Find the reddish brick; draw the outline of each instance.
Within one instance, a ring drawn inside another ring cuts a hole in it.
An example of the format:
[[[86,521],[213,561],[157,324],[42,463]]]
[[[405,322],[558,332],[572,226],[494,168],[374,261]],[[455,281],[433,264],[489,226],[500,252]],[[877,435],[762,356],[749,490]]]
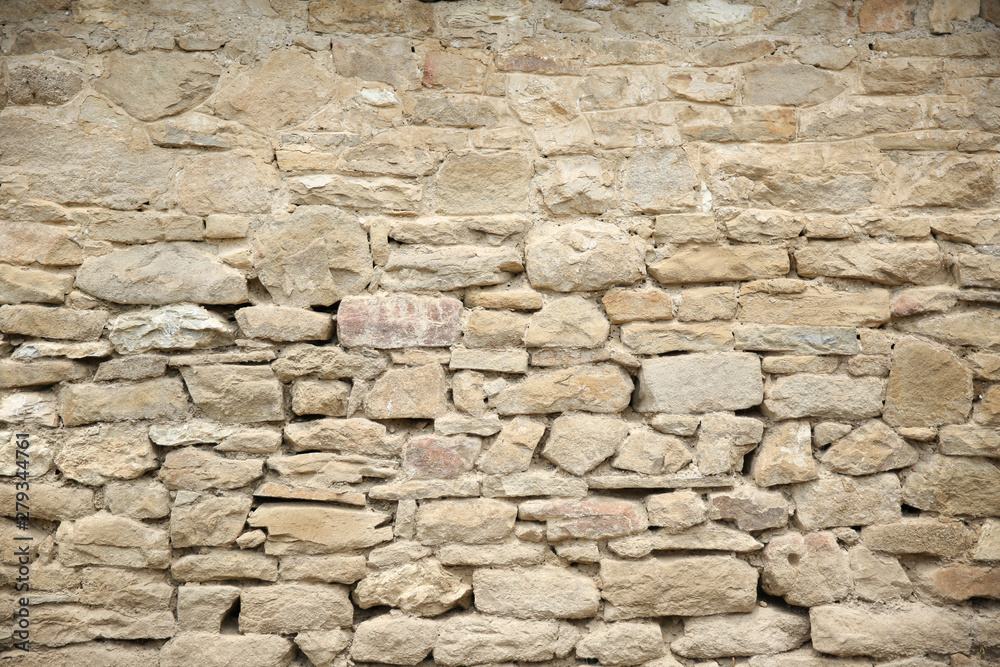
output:
[[[437,436],[428,436],[411,439],[405,447],[403,467],[406,473],[415,478],[453,478],[472,469],[481,447],[481,443],[478,439],[462,436],[447,437]]]
[[[403,295],[363,296],[347,297],[342,300],[338,309],[337,324],[339,342],[346,347],[367,347],[383,349],[391,349],[415,346],[440,347],[453,345],[458,329],[462,306],[458,299]]]

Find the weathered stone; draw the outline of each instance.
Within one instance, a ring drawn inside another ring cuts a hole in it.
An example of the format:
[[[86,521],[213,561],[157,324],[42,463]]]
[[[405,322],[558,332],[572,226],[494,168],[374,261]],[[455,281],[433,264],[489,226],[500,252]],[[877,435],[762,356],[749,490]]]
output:
[[[960,602],[973,598],[1000,599],[1000,569],[988,566],[960,564],[953,564],[941,566],[925,564],[915,569],[914,581],[918,588],[928,591],[935,596],[951,602]]]
[[[740,530],[754,531],[785,526],[792,511],[792,507],[781,492],[763,491],[751,485],[741,485],[730,491],[720,491],[709,494],[708,503],[708,519],[734,521]]]
[[[898,477],[890,473],[856,478],[841,476],[828,477],[792,486],[791,493],[795,504],[797,521],[805,530],[817,530],[830,527],[868,525],[898,521],[901,514],[901,492]]]
[[[965,421],[971,408],[972,392],[972,375],[970,369],[946,348],[914,339],[906,338],[895,345],[886,393],[885,419],[890,425],[907,427],[934,426]]]
[[[909,598],[913,591],[913,587],[905,571],[896,558],[876,555],[863,546],[856,546],[850,550],[848,555],[853,583],[854,594],[862,600],[876,602]]]
[[[948,558],[956,558],[966,549],[967,533],[961,522],[922,518],[906,518],[893,523],[867,526],[862,530],[861,537],[865,546],[875,551],[897,554],[923,554]]]
[[[510,280],[523,269],[521,252],[517,248],[462,245],[458,246],[406,246],[391,250],[380,284],[388,290],[397,291],[445,291],[469,287],[501,284]]]
[[[9,304],[17,304],[25,302],[62,303],[66,294],[70,291],[74,283],[74,276],[65,274],[60,274],[24,267],[16,267],[5,264],[0,264],[0,303]]]
[[[240,633],[290,633],[308,630],[330,630],[339,627],[350,627],[353,619],[353,609],[346,586],[319,584],[274,584],[269,586],[243,588],[240,597],[241,605],[239,619]]]
[[[947,455],[972,456],[984,456],[994,458],[1000,458],[1000,434],[995,429],[968,424],[946,426],[939,431],[939,439],[938,452]]]
[[[189,405],[183,385],[178,378],[162,378],[138,383],[122,383],[113,385],[95,384],[78,384],[66,386],[59,393],[59,411],[65,426],[75,426],[100,421],[121,421],[137,419],[179,419],[187,416]]]
[[[670,257],[650,264],[649,271],[653,278],[663,284],[739,281],[781,277],[788,273],[790,266],[787,252],[781,248],[765,246],[739,245],[735,246],[704,246],[679,251]]]
[[[599,347],[606,341],[610,327],[609,322],[594,304],[578,296],[562,297],[551,302],[530,318],[525,335],[525,345],[529,347],[588,348]]]
[[[505,425],[498,436],[480,457],[476,466],[484,472],[491,474],[506,474],[527,470],[535,450],[545,431],[545,425],[525,417],[516,417]]]
[[[370,574],[357,585],[353,597],[361,608],[385,605],[401,608],[404,612],[425,616],[439,615],[467,600],[471,591],[471,586],[459,577],[449,572],[435,560],[424,560],[404,565],[375,574]]]
[[[689,210],[700,204],[701,196],[699,190],[700,182],[684,151],[679,148],[658,149],[651,148],[637,150],[627,162],[623,176],[624,180],[622,195],[625,200],[644,213],[654,213]]]
[[[122,482],[111,482],[104,485],[104,497],[106,506],[112,513],[138,519],[162,518],[169,515],[172,501],[168,490],[165,485],[155,481],[143,479],[128,483]]]
[[[507,373],[527,373],[528,359],[528,353],[523,350],[486,350],[463,348],[453,348],[449,368],[454,369],[466,369],[490,372]]]
[[[625,422],[611,417],[581,414],[559,417],[553,421],[549,437],[542,452],[543,456],[560,467],[575,475],[583,475],[614,454],[627,435],[628,430]]]
[[[280,577],[284,580],[314,581],[324,583],[337,583],[352,584],[368,575],[365,556],[334,555],[336,556],[285,556],[281,558],[280,567]]]
[[[465,293],[465,304],[467,308],[478,308],[525,310],[539,310],[543,304],[542,295],[532,290],[506,290],[502,291],[470,290]]]
[[[472,474],[450,480],[445,479],[431,480],[410,480],[374,486],[369,489],[368,494],[370,498],[384,500],[405,500],[451,497],[465,498],[479,496],[481,489],[481,476]]]
[[[807,616],[775,606],[755,608],[750,614],[726,614],[701,618],[692,618],[684,620],[684,636],[670,643],[671,650],[678,655],[689,658],[712,658],[732,656],[748,656],[758,654],[770,654],[797,648],[809,639],[809,620]]]
[[[870,0],[859,12],[858,16],[861,32],[865,33],[884,32],[891,33],[904,31],[912,27],[913,19],[917,6],[917,0]]]
[[[748,350],[778,352],[786,352],[798,354],[817,354],[854,355],[859,351],[855,329],[846,327],[824,327],[748,325],[738,325],[733,329],[735,336],[734,348],[738,350]]]
[[[602,560],[600,573],[603,584],[602,596],[606,601],[605,620],[620,620],[648,616],[694,616],[753,611],[756,601],[757,571],[751,566],[730,556],[672,556],[633,561]]]
[[[176,193],[182,209],[192,215],[205,216],[221,212],[236,214],[266,213],[270,210],[274,191],[279,185],[277,172],[271,161],[271,154],[252,153],[248,151],[218,152],[202,152],[191,159],[177,177]],[[250,258],[243,255],[238,263],[249,269]]]
[[[292,410],[295,414],[302,415],[315,414],[329,416],[345,416],[348,408],[348,400],[351,388],[347,383],[334,380],[311,380],[306,379],[295,381],[292,387]]]
[[[726,287],[698,287],[685,289],[681,294],[677,315],[679,320],[687,322],[707,322],[713,320],[730,320],[736,316],[737,302],[736,292],[732,287]]]
[[[648,526],[647,512],[641,503],[594,495],[585,499],[575,500],[530,500],[520,504],[518,515],[521,519],[536,520],[545,520],[547,537],[551,542],[569,538],[602,540],[643,532]]]
[[[82,248],[74,239],[71,231],[52,226],[28,222],[8,222],[0,222],[0,262],[17,265],[27,265],[35,263],[51,266],[72,266],[80,264],[82,260]]]
[[[224,617],[239,598],[240,588],[233,586],[211,585],[207,586],[183,585],[177,588],[177,614],[179,630],[190,632],[205,632],[218,633]]]
[[[348,419],[324,419],[287,424],[284,431],[284,437],[294,451],[316,450],[325,451],[339,451],[371,456],[395,456],[399,454],[401,443],[389,437],[385,426],[365,419],[352,418]]]
[[[703,416],[696,446],[696,458],[699,471],[704,475],[720,474],[742,469],[744,455],[756,447],[763,436],[764,426],[762,422],[756,419],[744,417],[737,417],[724,413],[711,413]]]
[[[416,665],[427,657],[436,644],[438,635],[438,624],[429,620],[396,613],[391,613],[375,617],[364,621],[357,626],[350,650],[351,657],[357,662],[373,662],[397,665]]]
[[[412,478],[455,478],[472,469],[481,448],[480,439],[461,436],[446,437],[436,436],[411,438],[403,450],[403,470]]]
[[[820,652],[843,656],[868,655],[878,658],[936,653],[953,653],[967,651],[971,644],[967,621],[954,610],[932,607],[918,603],[903,603],[896,608],[884,610],[873,606],[826,605],[809,609],[813,647]]]
[[[217,95],[212,104],[216,113],[223,118],[236,120],[260,131],[271,130],[300,121],[329,101],[335,90],[334,78],[323,58],[300,50],[280,50],[274,52],[252,69],[242,73],[234,79]],[[295,71],[299,74],[295,81],[288,82],[287,71]]]
[[[822,456],[821,461],[835,472],[853,475],[864,475],[911,466],[919,460],[919,453],[880,420],[870,420],[836,441]]]
[[[447,410],[445,393],[447,389],[444,372],[439,364],[429,364],[409,369],[393,369],[385,373],[374,385],[368,393],[365,403],[366,416],[375,419],[432,418],[443,415]]]
[[[198,54],[146,51],[131,55],[119,50],[111,53],[106,61],[104,75],[94,82],[94,88],[140,120],[149,121],[183,112],[195,106],[211,95],[221,71],[211,58]]]
[[[483,613],[530,619],[569,618],[588,618],[596,613],[600,600],[600,594],[592,578],[581,573],[555,566],[504,570],[494,569],[477,569],[473,576],[473,588],[476,608]]]
[[[659,354],[678,351],[701,351],[724,350],[732,344],[733,338],[732,328],[729,324],[719,323],[695,324],[654,323],[639,322],[622,325],[620,334],[622,343],[636,354]]]
[[[617,413],[629,404],[633,387],[632,381],[620,367],[608,363],[594,366],[577,366],[557,370],[534,373],[525,380],[506,388],[490,399],[490,403],[501,415],[522,414],[542,414],[577,410],[600,413]]]
[[[56,456],[55,463],[64,476],[84,484],[101,485],[112,479],[134,479],[158,467],[158,462],[145,428],[122,424],[116,424],[77,429],[67,432],[69,436]]]
[[[888,290],[875,288],[860,292],[841,291],[827,286],[807,286],[805,290],[787,293],[780,291],[762,290],[763,285],[751,284],[741,286],[740,299],[741,310],[739,316],[740,322],[773,325],[837,326],[876,326],[888,322],[890,317]]]
[[[54,308],[32,305],[0,305],[0,332],[10,334],[67,340],[95,340],[100,337],[108,318],[108,312],[100,310],[79,311],[66,308]]]
[[[71,567],[86,565],[104,565],[118,567],[149,569],[166,569],[170,563],[170,547],[167,531],[153,527],[132,519],[114,516],[106,512],[100,512],[73,522],[67,521],[60,523],[55,540],[59,546],[59,559],[62,564]]]
[[[55,384],[59,382],[86,378],[90,376],[91,370],[86,365],[67,360],[38,360],[30,362],[6,360],[0,360],[0,388],[7,389]]]
[[[927,336],[947,344],[980,347],[991,347],[1000,339],[1000,324],[992,310],[978,309],[933,316],[900,322],[898,326],[901,330]]]
[[[519,497],[548,496],[581,498],[587,495],[587,482],[579,478],[558,474],[553,471],[536,471],[532,472],[517,473],[501,476],[486,476],[483,481],[483,495],[487,497]]]
[[[219,455],[191,447],[171,451],[167,454],[160,469],[159,479],[171,489],[180,489],[199,491],[216,488],[221,489],[233,489],[245,486],[263,475],[263,461],[258,459],[237,460],[225,458]]]
[[[490,214],[521,211],[526,208],[530,176],[533,171],[529,157],[525,154],[516,152],[504,152],[490,155],[479,153],[453,154],[446,158],[438,174],[436,195],[438,200],[437,208],[439,212],[451,214]]]
[[[108,340],[102,340],[76,343],[44,341],[26,341],[16,348],[11,354],[11,360],[30,360],[47,357],[65,357],[71,359],[102,358],[113,355],[114,348]]]
[[[645,276],[644,248],[641,241],[607,222],[585,222],[546,228],[531,235],[526,245],[525,258],[528,278],[534,288],[549,289],[560,292],[601,290],[619,284],[633,284]]]
[[[432,347],[452,345],[458,332],[459,319],[462,309],[461,301],[451,298],[437,298],[409,295],[347,297],[341,301],[337,316],[338,337],[342,345],[349,347],[369,347],[385,349],[425,346]]]
[[[304,309],[286,307],[261,305],[237,310],[235,316],[243,335],[252,338],[262,338],[278,342],[288,342],[310,340],[329,340],[333,332],[333,322],[329,315]]]
[[[117,303],[162,305],[177,301],[188,301],[207,304],[238,304],[248,300],[245,277],[237,270],[225,265],[213,254],[196,245],[188,243],[157,243],[113,251],[105,255],[86,258],[78,270],[76,284],[78,288],[96,297]]]
[[[823,418],[856,420],[880,416],[882,409],[882,398],[885,381],[875,377],[854,377],[838,375],[817,375],[801,373],[793,375],[780,377],[772,380],[766,390],[762,408],[775,419],[791,419],[810,416]]]
[[[330,305],[346,296],[359,293],[368,285],[373,273],[368,237],[356,218],[340,209],[328,206],[298,206],[294,213],[276,215],[254,230],[252,239],[255,249],[254,264],[260,280],[278,305],[304,307],[315,305]]]
[[[269,554],[282,555],[316,554],[335,553],[369,547],[392,539],[392,528],[378,527],[390,518],[384,513],[358,509],[350,509],[319,503],[266,503],[257,507],[248,517],[248,524],[253,527],[265,527],[268,533],[265,552]]]
[[[7,109],[4,113],[4,126],[0,131],[0,170],[5,182],[17,180],[29,189],[31,197],[59,203],[91,203],[118,209],[136,209],[148,202],[158,200],[168,191],[176,159],[168,150],[151,147],[148,141],[137,136],[134,141],[125,140],[116,130],[128,136],[133,126],[96,97],[86,98],[80,112],[82,123],[70,122],[55,117],[45,109]],[[24,136],[45,137],[44,141],[24,142]]]
[[[500,661],[516,661],[537,662],[567,655],[571,651],[579,636],[579,631],[569,623],[557,621],[531,621],[472,614],[451,616],[440,624],[437,642],[433,654],[434,662],[445,667],[484,664]]]
[[[787,534],[773,538],[763,552],[762,587],[769,594],[782,596],[790,604],[809,607],[824,604],[844,599],[850,593],[851,579],[847,553],[840,549],[833,532],[818,532],[805,535]]]
[[[198,655],[200,663],[206,667],[224,667],[235,662],[246,667],[285,667],[290,664],[296,653],[294,644],[289,640],[279,636],[260,634],[230,635],[197,632],[178,635],[166,643],[160,651],[160,659],[162,667],[180,667],[189,664],[192,655]]]
[[[174,548],[180,548],[203,545],[210,546],[226,546],[232,544],[242,531],[251,505],[250,497],[228,496],[203,496],[193,493],[178,493],[170,514],[170,531],[171,543]]]
[[[31,482],[30,517],[34,519],[65,521],[82,518],[93,514],[95,510],[93,490],[85,488],[74,488],[42,483],[35,481]],[[0,513],[6,516],[15,517],[22,513],[24,502],[18,499],[19,492],[14,483],[0,489]]]
[[[631,429],[628,437],[619,445],[617,453],[611,464],[614,468],[648,474],[673,473],[685,467],[693,458],[681,439],[669,436],[660,435],[647,428]]]
[[[417,538],[422,544],[439,545],[454,542],[473,544],[481,544],[503,539],[513,530],[517,510],[515,506],[502,501],[485,498],[477,499],[447,500],[424,503],[418,507],[416,517]]]
[[[760,372],[760,361],[756,355],[741,353],[721,353],[717,354],[695,354],[644,360],[639,375],[639,388],[636,396],[635,409],[644,412],[695,413],[723,410],[740,410],[760,404],[763,397],[763,381]]]
[[[615,324],[640,320],[668,320],[673,318],[673,309],[671,297],[667,292],[648,290],[636,290],[620,288],[615,288],[605,293],[602,300],[608,319]]]
[[[120,354],[141,353],[156,349],[174,350],[179,349],[197,349],[227,346],[232,344],[235,332],[233,327],[222,316],[195,305],[181,304],[143,312],[129,312],[118,316],[109,324],[109,338]]]
[[[652,531],[613,540],[608,543],[608,548],[616,555],[628,558],[644,558],[654,551],[699,550],[728,551],[740,553],[757,551],[763,548],[762,544],[746,533],[712,522],[706,522],[679,531],[667,530]]]
[[[954,457],[931,455],[915,465],[906,479],[903,488],[903,501],[922,510],[938,512],[949,515],[963,514],[975,516],[994,516],[1000,509],[1000,498],[992,491],[1000,481],[1000,471],[989,459],[969,457]]]
[[[652,622],[622,622],[610,624],[599,624],[590,630],[576,645],[576,654],[578,658],[588,659],[597,659],[601,664],[616,667],[626,667],[650,662],[663,655],[665,650],[659,625]]]
[[[171,564],[171,575],[179,582],[199,582],[244,579],[253,579],[272,582],[278,579],[278,562],[276,558],[257,552],[223,550],[183,556]]]
[[[47,426],[53,427],[58,426],[60,413],[57,409],[55,394],[47,393],[22,391],[0,399],[0,422],[4,422],[16,424]]]
[[[181,368],[184,380],[195,404],[210,418],[228,422],[245,422],[278,421],[284,419],[283,391],[280,383],[271,369],[265,366],[206,365]]]
[[[981,528],[974,548],[971,555],[974,560],[987,561],[1000,560],[1000,520],[992,519],[988,519],[983,524]]]

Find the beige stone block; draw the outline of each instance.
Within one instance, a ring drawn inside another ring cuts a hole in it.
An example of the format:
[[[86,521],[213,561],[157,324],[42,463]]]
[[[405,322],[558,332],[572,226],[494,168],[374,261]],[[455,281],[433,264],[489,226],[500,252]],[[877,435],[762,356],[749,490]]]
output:
[[[239,624],[241,633],[289,633],[312,630],[331,630],[340,627],[351,627],[354,609],[351,604],[347,587],[336,585],[295,583],[253,587],[245,587],[241,590]]]
[[[636,561],[602,560],[600,574],[604,583],[602,595],[607,604],[604,615],[606,620],[624,620],[647,616],[695,616],[752,611],[756,603],[757,572],[753,567],[730,556],[672,556],[652,558]]]
[[[854,475],[866,475],[911,466],[919,460],[919,453],[902,438],[880,420],[869,420],[843,437],[835,441],[831,447],[821,456],[821,461],[831,470],[835,472]]]
[[[206,586],[187,584],[177,588],[177,616],[179,629],[188,632],[200,632],[219,633],[223,619],[229,612],[240,596],[240,589],[234,586],[210,585]]]
[[[59,411],[65,426],[75,426],[100,421],[120,421],[140,419],[176,419],[188,416],[189,404],[183,386],[178,378],[161,378],[138,383],[100,384],[78,384],[65,386],[59,393]]]
[[[733,343],[733,326],[723,323],[687,324],[638,322],[623,325],[620,332],[622,343],[636,354],[648,354],[652,355],[680,351],[702,351],[725,350]]]
[[[949,558],[956,558],[966,549],[969,536],[964,526],[961,522],[930,517],[907,517],[895,522],[868,526],[862,529],[861,538],[864,545],[874,551],[895,554],[921,554]]]
[[[300,379],[293,383],[291,392],[292,402],[292,410],[295,414],[302,415],[314,414],[334,417],[341,416],[346,416],[349,396],[351,388],[348,383],[336,380],[320,380]]]
[[[650,273],[658,282],[665,284],[740,281],[785,276],[790,266],[787,252],[781,247],[740,245],[736,246],[702,246],[681,250],[667,258],[648,265]]]
[[[890,473],[861,477],[831,476],[795,485],[790,491],[795,504],[797,521],[805,530],[815,530],[832,527],[868,525],[898,521],[901,513],[901,492],[898,477]]]
[[[882,409],[882,401],[885,385],[884,379],[872,377],[854,377],[842,375],[816,375],[799,373],[795,375],[778,377],[772,380],[766,390],[763,405],[764,411],[776,419],[791,419],[810,416],[823,418],[856,420],[880,416]]]
[[[254,306],[236,311],[236,319],[243,334],[250,338],[262,338],[278,342],[288,342],[308,340],[329,340],[333,332],[333,321],[328,314],[301,309],[279,306]]]
[[[529,235],[525,252],[526,272],[532,287],[560,292],[602,290],[619,284],[633,284],[645,277],[644,245],[640,239],[609,223],[590,221],[543,228]]]
[[[223,550],[215,550],[202,553],[182,556],[171,564],[171,574],[175,580],[182,582],[195,582],[222,581],[240,579],[250,579],[273,582],[278,579],[278,559],[258,552]]]
[[[972,375],[970,369],[948,349],[915,339],[905,339],[896,344],[892,354],[892,362],[886,394],[885,418],[890,425],[910,427],[929,426],[961,422],[967,418],[971,407],[972,391]]]
[[[1000,500],[992,491],[1000,481],[1000,473],[989,459],[974,457],[954,457],[931,455],[913,466],[903,485],[903,499],[907,504],[926,511],[933,511],[948,515],[993,516],[997,511]]]
[[[447,410],[446,395],[447,390],[444,372],[440,365],[429,364],[411,369],[393,369],[386,372],[371,388],[365,401],[365,412],[367,417],[374,419],[433,418],[441,415]]]
[[[600,413],[617,413],[630,403],[633,384],[627,374],[617,366],[606,364],[591,366],[575,366],[563,369],[534,373],[522,382],[508,387],[490,399],[490,403],[501,415],[522,414],[543,414],[576,410]]]
[[[886,289],[875,288],[859,292],[849,292],[835,289],[831,287],[806,285],[805,290],[798,293],[787,293],[758,291],[753,284],[741,286],[739,322],[758,323],[767,325],[844,326],[877,326],[890,321],[889,293]]]
[[[789,608],[770,606],[755,608],[750,614],[723,614],[709,617],[684,619],[684,636],[670,643],[671,651],[678,655],[689,658],[714,658],[740,655],[771,654],[797,648],[809,640],[809,620],[806,614],[796,612]]]
[[[534,568],[498,569],[477,569],[473,575],[473,588],[476,608],[483,613],[529,619],[575,618],[587,618],[596,614],[600,600],[600,593],[592,578],[575,570],[554,566],[542,566]]]
[[[468,600],[472,588],[465,580],[445,569],[436,560],[427,559],[407,564],[367,576],[355,587],[354,600],[362,609],[377,606],[389,606],[399,608],[405,612],[423,616],[437,616]]]
[[[805,535],[793,534],[782,535],[774,538],[763,551],[763,563],[762,584],[765,592],[782,597],[791,604],[808,607],[825,604],[843,599],[849,595],[852,581],[847,552],[840,548],[833,532],[817,532]]]
[[[383,513],[359,509],[351,509],[319,503],[264,503],[256,508],[248,517],[249,526],[266,528],[268,533],[265,553],[279,555],[307,555],[336,553],[369,547],[392,539],[392,528],[378,527],[391,517]]]
[[[668,435],[661,435],[648,428],[633,428],[618,448],[617,454],[610,464],[615,468],[646,474],[669,474],[684,468],[693,458],[682,440]]]
[[[374,662],[397,665],[415,665],[424,660],[434,647],[438,636],[438,625],[433,621],[401,614],[391,613],[375,617],[364,621],[357,626],[350,650],[351,657],[358,662]]]
[[[54,308],[32,305],[0,305],[0,332],[17,335],[68,340],[95,340],[100,337],[108,319],[108,311],[98,310],[86,310],[80,311],[67,308]]]
[[[211,452],[190,447],[186,447],[169,452],[162,463],[158,477],[168,488],[195,491],[214,489],[233,489],[245,486],[263,475],[263,461],[259,459],[230,459]]]
[[[515,661],[538,662],[568,655],[578,639],[579,631],[567,622],[548,620],[523,620],[475,614],[463,614],[450,617],[441,623],[437,642],[433,652],[434,662],[445,667],[457,667],[461,665],[485,664],[491,661]]]
[[[613,417],[581,414],[560,416],[553,421],[548,439],[542,451],[543,456],[565,470],[576,475],[584,475],[616,452],[628,433],[628,428],[625,422]]]
[[[224,667],[226,663],[235,660],[246,667],[288,667],[295,655],[295,647],[291,641],[280,636],[263,634],[225,635],[198,632],[178,635],[166,643],[160,652],[161,667],[180,667],[189,664],[192,655],[200,656],[199,661],[206,667]]]
[[[910,602],[888,609],[871,606],[824,605],[810,609],[810,618],[813,647],[820,652],[841,656],[863,655],[884,658],[933,653],[954,653],[967,651],[971,645],[967,620],[956,611]]]
[[[26,302],[57,303],[62,303],[67,293],[73,288],[74,278],[71,274],[62,274],[23,267],[17,267],[4,264],[0,264],[0,303],[9,304],[18,304]]]
[[[272,370],[265,366],[206,365],[181,368],[184,380],[195,404],[210,418],[228,422],[245,422],[278,421],[284,419],[283,391],[280,383]]]
[[[639,374],[639,387],[636,397],[635,409],[641,412],[696,413],[718,410],[740,410],[760,404],[763,397],[763,381],[760,372],[760,361],[756,355],[726,352],[715,354],[693,354],[644,360]]]

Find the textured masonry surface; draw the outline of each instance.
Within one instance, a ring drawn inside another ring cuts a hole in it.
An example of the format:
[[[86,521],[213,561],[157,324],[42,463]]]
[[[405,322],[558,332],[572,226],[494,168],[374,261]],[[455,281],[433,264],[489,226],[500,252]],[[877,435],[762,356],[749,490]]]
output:
[[[535,664],[670,667],[981,667],[1000,664],[1000,6],[997,0],[468,0],[426,3],[414,0],[0,0],[0,495],[0,662],[9,666],[218,667]],[[31,654],[14,650],[15,536],[31,536]],[[16,433],[30,434],[30,528],[16,527]]]

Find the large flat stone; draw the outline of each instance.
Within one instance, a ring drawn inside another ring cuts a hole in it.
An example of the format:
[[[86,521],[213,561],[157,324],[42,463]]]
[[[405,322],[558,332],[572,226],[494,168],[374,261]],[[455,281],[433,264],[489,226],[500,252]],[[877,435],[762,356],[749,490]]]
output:
[[[271,368],[263,366],[205,365],[182,368],[182,375],[194,402],[208,417],[228,422],[280,421],[284,419],[283,388]]]
[[[882,409],[882,399],[885,381],[877,377],[854,377],[843,375],[826,375],[799,373],[774,379],[768,386],[762,408],[776,419],[793,419],[803,417],[814,417],[855,420],[880,416]]]
[[[555,566],[542,566],[537,568],[501,569],[477,569],[473,576],[473,588],[476,608],[484,613],[521,618],[549,619],[554,618],[588,618],[596,614],[600,600],[600,593],[592,578],[579,572]]]
[[[906,337],[894,346],[886,394],[885,419],[891,425],[899,427],[928,427],[964,422],[968,416],[972,406],[973,390],[971,369],[951,351],[945,347]]]
[[[721,353],[717,354],[695,354],[644,360],[639,375],[639,388],[636,394],[635,409],[641,412],[696,413],[726,410],[741,410],[760,404],[763,398],[763,380],[760,370],[760,360],[756,355],[741,353]]]
[[[603,583],[602,596],[607,602],[604,615],[607,620],[621,620],[649,616],[702,616],[738,612],[750,612],[756,607],[757,570],[745,562],[729,556],[674,556],[643,559],[639,561],[623,561],[603,559],[600,564],[600,572]]]
[[[269,554],[282,555],[339,553],[372,546],[392,539],[392,528],[378,527],[389,519],[388,515],[367,510],[350,509],[319,503],[265,503],[256,508],[250,515],[248,522],[252,527],[266,527],[268,535],[264,551]]]
[[[599,413],[617,413],[626,407],[630,401],[633,388],[632,380],[619,366],[608,364],[590,366],[575,366],[563,369],[535,373],[519,383],[511,385],[490,399],[490,405],[502,415],[531,414],[543,414],[576,410]]]
[[[140,419],[179,419],[188,416],[190,406],[183,385],[178,378],[161,378],[137,383],[101,384],[76,384],[66,386],[59,394],[59,411],[65,426],[75,426],[101,421],[122,421]]]
[[[926,653],[958,653],[968,651],[972,642],[969,631],[969,621],[953,609],[944,609],[917,603],[902,603],[898,607],[890,609],[868,606],[824,605],[810,609],[811,634],[814,649],[825,653],[841,656],[872,656],[879,658],[910,656],[922,656]]]
[[[796,520],[805,530],[814,530],[832,527],[868,525],[898,521],[901,515],[901,493],[898,476],[890,473],[860,477],[834,476],[794,485],[791,490],[796,509]]]
[[[529,281],[537,289],[549,289],[560,292],[602,290],[620,284],[633,284],[645,276],[644,248],[639,239],[628,234],[610,223],[589,221],[552,227],[546,227],[529,237],[525,251],[526,269]]]
[[[117,303],[162,305],[182,301],[210,304],[238,304],[248,300],[246,281],[242,273],[222,263],[217,257],[200,246],[188,243],[159,243],[115,250],[105,255],[90,257],[84,260],[77,273],[76,287],[94,296]]]

